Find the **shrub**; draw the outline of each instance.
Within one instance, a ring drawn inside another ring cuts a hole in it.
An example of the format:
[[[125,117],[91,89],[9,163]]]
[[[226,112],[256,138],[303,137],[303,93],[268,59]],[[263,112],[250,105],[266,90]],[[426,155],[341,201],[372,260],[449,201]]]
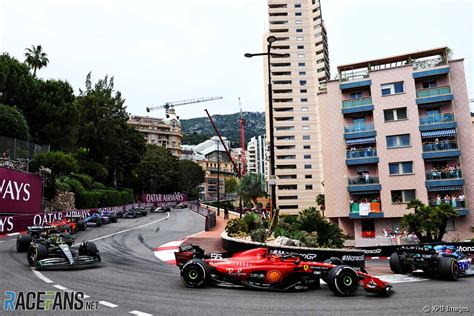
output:
[[[303,236],[300,240],[303,244],[304,246],[309,247],[317,247],[319,246],[318,241],[318,236],[317,232],[313,232],[309,233],[308,232],[304,232]]]
[[[236,218],[228,220],[226,225],[225,230],[230,237],[236,237],[241,233],[245,233],[245,235],[248,231],[248,227],[246,223],[243,219],[237,218]]]
[[[101,194],[98,192],[85,191],[81,191],[81,192],[76,193],[76,208],[81,209],[91,208],[95,208],[99,206],[99,201]]]
[[[106,188],[107,187],[103,184],[99,182],[95,182],[91,185],[91,189],[94,190],[105,190]]]
[[[262,227],[262,223],[261,218],[256,212],[248,212],[243,218],[243,219],[246,223],[250,232],[254,230]]]
[[[58,191],[64,192],[68,192],[72,190],[71,189],[70,185],[65,182],[64,182],[60,179],[56,179],[55,184],[57,192]]]
[[[254,241],[263,243],[266,241],[267,233],[266,229],[262,228],[261,228],[253,230],[250,234],[251,240]]]
[[[74,179],[78,180],[84,187],[84,188],[88,190],[91,189],[93,181],[93,179],[91,176],[84,174],[73,174],[70,176]]]
[[[69,185],[71,191],[75,193],[76,195],[79,193],[84,192],[86,191],[84,187],[80,181],[76,179],[68,177],[64,177],[60,180],[68,185]]]
[[[314,231],[318,233],[319,245],[329,248],[342,247],[344,243],[344,235],[341,230],[337,225],[333,224],[323,217],[317,209],[312,207],[305,209],[299,213],[298,218],[296,225],[300,230],[310,233]]]

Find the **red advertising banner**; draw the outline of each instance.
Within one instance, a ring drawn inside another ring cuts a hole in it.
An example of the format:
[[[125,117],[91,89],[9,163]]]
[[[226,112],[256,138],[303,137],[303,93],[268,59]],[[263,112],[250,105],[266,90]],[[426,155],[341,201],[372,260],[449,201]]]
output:
[[[21,214],[28,213],[33,214],[41,212],[42,186],[42,181],[40,176],[33,174],[0,167],[0,213],[16,213]]]
[[[142,196],[142,202],[145,203],[153,203],[156,205],[170,204],[174,204],[187,201],[187,196],[188,195],[177,192],[178,193],[168,194],[154,194],[144,193]]]

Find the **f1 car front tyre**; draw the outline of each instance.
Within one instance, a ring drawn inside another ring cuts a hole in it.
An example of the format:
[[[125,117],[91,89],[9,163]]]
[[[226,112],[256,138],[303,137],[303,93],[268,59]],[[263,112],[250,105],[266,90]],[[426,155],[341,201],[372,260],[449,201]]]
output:
[[[447,280],[454,281],[458,280],[459,275],[458,266],[457,260],[451,257],[444,257],[440,256],[442,257],[438,257],[437,263],[438,273],[441,279]]]
[[[32,235],[30,234],[26,234],[22,235],[19,235],[17,238],[16,246],[17,250],[17,252],[26,252],[28,249],[31,243],[32,239]]]
[[[323,263],[331,264],[336,265],[344,265],[343,261],[340,259],[336,257],[330,257],[330,258],[323,261]],[[322,274],[321,278],[326,284],[327,282],[328,273],[324,273],[325,274]]]
[[[48,250],[46,246],[38,243],[38,244],[31,245],[28,250],[28,255],[27,253],[28,259],[28,263],[29,261],[30,266],[35,267],[37,264],[37,262],[48,257]]]
[[[184,284],[188,287],[193,288],[197,288],[205,286],[209,280],[210,271],[208,266],[203,260],[199,259],[192,259],[187,262],[183,267],[181,271],[181,279]]]
[[[327,278],[327,282],[328,286],[336,295],[341,296],[350,296],[354,295],[357,290],[359,286],[359,278],[357,272],[352,268],[346,265],[339,265],[330,270]]]

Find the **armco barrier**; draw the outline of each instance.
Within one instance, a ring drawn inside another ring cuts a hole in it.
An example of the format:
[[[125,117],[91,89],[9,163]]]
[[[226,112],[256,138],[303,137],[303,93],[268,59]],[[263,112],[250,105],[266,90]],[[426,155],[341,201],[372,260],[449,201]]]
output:
[[[417,247],[425,245],[440,245],[438,244],[455,246],[458,250],[472,256],[474,255],[474,242],[440,242],[438,243],[415,244],[401,245],[375,246],[371,247],[356,247],[356,249],[363,251],[366,256],[371,257],[390,257],[392,253],[396,252],[400,247],[410,248],[411,247]]]
[[[41,226],[46,225],[54,221],[62,219],[64,217],[71,215],[79,215],[83,217],[91,216],[89,215],[100,208],[92,208],[94,209],[64,211],[58,212],[51,212],[45,213],[43,212],[34,214],[12,215],[0,215],[0,235],[24,231],[30,226],[37,225]],[[99,209],[104,210],[109,210],[113,211],[126,210],[133,208],[141,207],[154,206],[154,203],[135,203],[126,205],[102,208]]]
[[[268,246],[271,252],[277,254],[284,254],[293,253],[300,254],[304,260],[321,262],[332,257],[336,257],[342,260],[346,264],[355,267],[365,267],[365,256],[363,251],[355,249],[341,249],[319,248],[298,247],[284,246]],[[224,231],[221,236],[222,244],[222,248],[230,252],[236,252],[261,247],[266,247],[267,245],[261,243],[238,239],[229,237]]]
[[[216,213],[215,211],[210,209],[210,207],[204,206],[203,206],[198,202],[191,202],[188,204],[188,208],[196,213],[205,217],[205,231],[209,231],[210,230],[214,227],[216,226]]]

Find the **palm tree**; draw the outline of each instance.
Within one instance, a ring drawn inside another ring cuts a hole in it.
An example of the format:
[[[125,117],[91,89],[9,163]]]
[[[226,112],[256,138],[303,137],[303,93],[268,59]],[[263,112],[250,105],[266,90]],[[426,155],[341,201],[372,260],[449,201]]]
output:
[[[324,218],[325,204],[325,195],[323,194],[319,194],[316,198],[316,202],[318,206],[319,206],[323,216]]]
[[[250,172],[242,177],[238,190],[239,195],[246,201],[250,201],[253,202],[254,206],[257,206],[257,197],[262,196],[264,193],[262,189],[263,185],[262,179],[259,175],[255,173]]]
[[[33,44],[31,48],[26,48],[25,57],[26,57],[25,62],[31,68],[29,69],[33,69],[33,75],[35,78],[36,74],[36,71],[44,67],[46,67],[49,62],[49,60],[41,45],[37,45],[36,48]]]

